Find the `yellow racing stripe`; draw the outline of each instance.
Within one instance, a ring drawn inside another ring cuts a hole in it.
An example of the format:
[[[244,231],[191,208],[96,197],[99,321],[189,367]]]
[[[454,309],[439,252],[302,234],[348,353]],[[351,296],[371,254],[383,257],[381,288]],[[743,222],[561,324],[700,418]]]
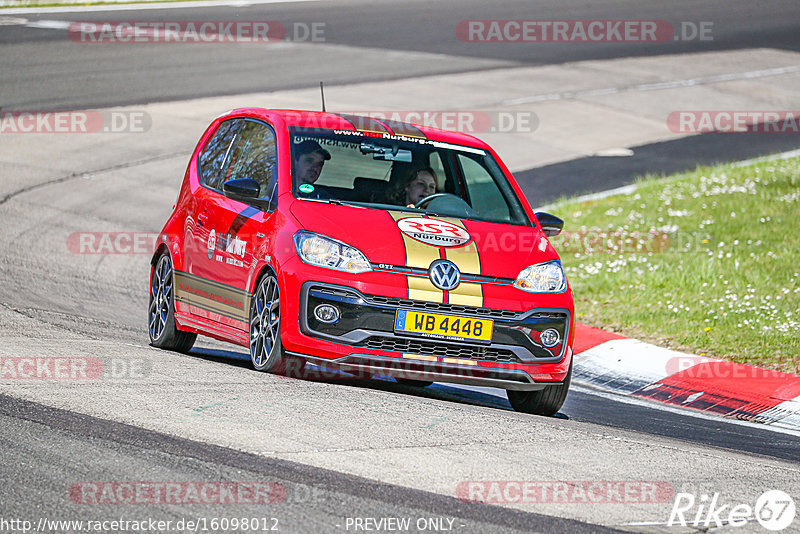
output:
[[[406,266],[428,269],[431,263],[440,258],[439,247],[425,244],[412,238],[401,232],[404,241],[406,257]],[[427,277],[407,276],[407,280],[410,299],[420,300],[432,302],[443,303],[444,293],[433,285]],[[404,218],[418,216],[413,214],[390,211],[390,214],[396,222]]]
[[[478,250],[474,240],[467,245],[461,247],[447,248],[445,250],[446,259],[452,261],[458,268],[461,273],[476,274],[481,274],[481,264]],[[478,283],[474,283],[462,282],[459,286],[449,292],[449,303],[454,304],[480,307],[483,306],[482,286]],[[458,219],[447,218],[443,218],[443,220],[466,229],[462,221]]]
[[[174,290],[176,299],[206,310],[236,319],[244,322],[248,321],[250,302],[250,296],[247,292],[231,287],[227,287],[222,284],[210,282],[206,279],[175,270],[174,275]]]

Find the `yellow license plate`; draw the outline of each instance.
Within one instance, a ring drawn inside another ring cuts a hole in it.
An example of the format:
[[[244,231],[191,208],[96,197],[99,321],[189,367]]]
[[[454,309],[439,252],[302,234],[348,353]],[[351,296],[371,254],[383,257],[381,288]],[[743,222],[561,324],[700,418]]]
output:
[[[447,339],[491,341],[493,325],[493,320],[470,318],[405,310],[397,310],[395,321],[395,331],[419,334],[424,336],[442,339]]]

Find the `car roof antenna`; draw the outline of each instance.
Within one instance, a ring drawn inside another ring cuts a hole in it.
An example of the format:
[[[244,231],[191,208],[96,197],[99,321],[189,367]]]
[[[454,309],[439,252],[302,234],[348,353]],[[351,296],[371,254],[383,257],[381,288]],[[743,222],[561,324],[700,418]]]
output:
[[[320,81],[320,88],[322,104],[322,112],[326,112],[325,102],[324,95],[324,88],[323,83],[324,82]]]

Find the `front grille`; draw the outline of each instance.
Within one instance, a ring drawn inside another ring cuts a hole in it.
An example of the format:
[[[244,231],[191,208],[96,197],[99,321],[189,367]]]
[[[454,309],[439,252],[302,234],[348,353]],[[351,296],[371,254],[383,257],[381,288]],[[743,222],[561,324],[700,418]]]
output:
[[[357,344],[357,346],[380,350],[421,354],[422,355],[488,361],[502,363],[523,363],[511,350],[455,343],[442,343],[381,336],[372,336]]]
[[[520,312],[507,311],[478,307],[474,307],[452,304],[446,304],[408,299],[406,299],[369,295],[365,297],[368,302],[379,305],[407,308],[412,308],[416,310],[425,310],[433,312],[450,313],[454,313],[496,319],[513,319],[520,315]]]
[[[344,289],[330,287],[314,286],[312,290],[319,293],[354,299],[363,299],[369,304],[434,312],[439,313],[451,313],[493,319],[510,320],[519,318],[525,312],[519,312],[452,304],[447,304],[409,299],[371,295],[364,295]],[[567,315],[562,312],[536,312],[525,317],[530,318],[555,319],[566,321]]]

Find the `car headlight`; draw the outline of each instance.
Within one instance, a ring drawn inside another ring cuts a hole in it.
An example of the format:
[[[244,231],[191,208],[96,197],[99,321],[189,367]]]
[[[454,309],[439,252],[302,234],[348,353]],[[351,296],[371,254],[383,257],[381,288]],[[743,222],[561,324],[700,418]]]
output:
[[[515,281],[514,286],[527,292],[540,293],[557,293],[566,290],[566,279],[560,261],[552,261],[529,266],[522,270]]]
[[[315,233],[300,231],[293,236],[297,252],[304,262],[318,266],[353,273],[361,273],[371,271],[371,266],[363,253],[355,248],[340,242]]]

